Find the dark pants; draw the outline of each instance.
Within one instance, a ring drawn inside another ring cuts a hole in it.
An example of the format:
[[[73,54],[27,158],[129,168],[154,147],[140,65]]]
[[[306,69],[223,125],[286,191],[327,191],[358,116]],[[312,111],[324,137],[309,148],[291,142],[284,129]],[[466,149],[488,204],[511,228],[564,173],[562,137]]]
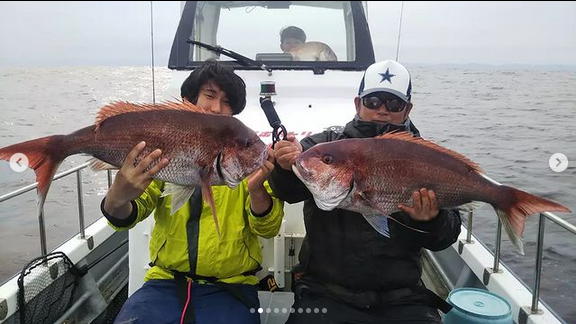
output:
[[[117,324],[148,323],[160,324],[165,323],[180,323],[182,312],[182,307],[178,298],[177,287],[174,280],[149,280],[126,301],[115,320]],[[241,324],[260,324],[260,318],[257,310],[251,310],[236,298],[231,295],[229,291],[213,285],[193,283],[191,289],[191,304],[194,308],[196,319],[196,324],[236,323]],[[239,289],[248,300],[252,301],[255,305],[259,305],[257,290],[254,286],[246,285],[239,285]]]
[[[397,324],[423,323],[438,324],[442,323],[437,309],[433,307],[424,305],[398,305],[382,307],[358,308],[343,302],[338,301],[319,294],[304,290],[300,298],[296,298],[292,308],[294,309],[289,318],[287,324],[363,324]]]

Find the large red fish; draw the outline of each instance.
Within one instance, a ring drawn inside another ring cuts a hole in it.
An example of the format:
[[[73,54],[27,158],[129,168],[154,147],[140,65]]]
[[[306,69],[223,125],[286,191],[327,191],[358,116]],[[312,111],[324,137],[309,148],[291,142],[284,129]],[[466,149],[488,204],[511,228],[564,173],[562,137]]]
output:
[[[475,201],[487,202],[492,205],[516,249],[523,254],[522,237],[527,216],[547,211],[571,212],[568,208],[556,203],[507,186],[495,184],[484,177],[483,172],[477,164],[460,154],[423,139],[414,137],[406,132],[386,134],[375,138],[349,139],[319,144],[302,153],[297,160],[293,169],[296,174],[310,190],[319,208],[326,210],[341,208],[361,213],[375,229],[384,235],[387,230],[382,228],[382,216],[387,216],[400,210],[396,206],[410,201],[412,192],[421,188],[432,189],[436,194],[439,208],[455,207]]]
[[[38,181],[39,205],[43,206],[47,193],[57,168],[66,157],[74,154],[83,153],[91,155],[104,163],[98,162],[93,165],[100,166],[107,164],[118,168],[122,165],[126,156],[140,141],[146,141],[146,147],[134,163],[137,163],[154,150],[158,148],[162,150],[162,155],[153,162],[152,166],[167,157],[169,164],[156,174],[155,178],[167,182],[167,193],[172,194],[172,210],[176,211],[191,195],[195,187],[202,187],[203,198],[211,205],[218,232],[218,223],[212,195],[211,185],[227,185],[233,188],[251,173],[261,166],[268,154],[267,147],[260,139],[257,134],[234,117],[208,114],[191,103],[135,104],[119,102],[103,107],[97,115],[95,124],[67,135],[54,135],[12,145],[0,149],[0,159],[9,161],[13,154],[22,153],[27,156],[30,168],[34,169]]]

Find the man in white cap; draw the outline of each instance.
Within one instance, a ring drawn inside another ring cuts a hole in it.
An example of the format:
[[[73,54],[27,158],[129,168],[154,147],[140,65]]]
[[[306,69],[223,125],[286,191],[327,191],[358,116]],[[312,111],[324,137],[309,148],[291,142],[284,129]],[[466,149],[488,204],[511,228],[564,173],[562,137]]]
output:
[[[275,150],[278,167],[272,171],[269,180],[276,197],[291,203],[304,201],[304,219],[307,232],[299,257],[300,264],[298,279],[293,286],[295,294],[294,312],[290,315],[288,323],[441,323],[438,308],[445,312],[451,308],[443,300],[421,285],[421,248],[437,251],[444,249],[456,241],[460,231],[461,222],[458,210],[438,209],[434,193],[423,188],[413,193],[414,204],[391,216],[408,225],[429,232],[425,234],[410,230],[389,221],[390,238],[383,236],[376,231],[357,213],[337,208],[331,211],[322,211],[316,205],[310,193],[299,179],[291,172],[291,167],[300,153],[319,143],[349,138],[360,138],[373,137],[395,130],[407,131],[418,137],[420,133],[408,117],[412,108],[411,95],[412,87],[410,74],[406,68],[397,62],[389,60],[372,64],[366,71],[359,87],[358,96],[354,98],[356,113],[354,119],[347,124],[342,132],[328,131],[305,138],[300,143],[293,138],[277,143]]]

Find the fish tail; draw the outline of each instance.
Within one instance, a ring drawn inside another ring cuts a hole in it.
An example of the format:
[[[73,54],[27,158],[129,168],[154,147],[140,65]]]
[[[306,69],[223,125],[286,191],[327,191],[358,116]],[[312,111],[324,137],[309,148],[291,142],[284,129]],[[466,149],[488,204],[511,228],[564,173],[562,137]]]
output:
[[[5,147],[0,149],[0,160],[4,160],[9,161],[14,154],[19,153],[24,154],[28,160],[28,167],[35,171],[38,184],[38,204],[41,208],[44,204],[47,193],[52,182],[53,177],[58,167],[67,156],[67,154],[64,150],[63,141],[65,136],[61,135],[54,135],[24,142]]]
[[[544,212],[572,212],[567,207],[543,198],[538,197],[523,191],[507,186],[500,186],[501,192],[499,196],[499,200],[494,204],[492,204],[505,230],[510,238],[513,245],[520,254],[524,255],[522,237],[524,231],[527,216]]]

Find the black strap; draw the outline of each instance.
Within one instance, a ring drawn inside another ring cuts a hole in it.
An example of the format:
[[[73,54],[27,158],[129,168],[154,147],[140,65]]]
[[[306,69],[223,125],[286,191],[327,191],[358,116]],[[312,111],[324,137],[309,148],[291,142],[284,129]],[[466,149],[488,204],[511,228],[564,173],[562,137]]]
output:
[[[183,274],[184,273],[176,272],[175,271],[174,276],[176,282],[178,298],[179,302],[180,302],[184,317],[183,322],[186,323],[195,323],[196,320],[195,315],[193,303],[193,299],[188,300],[189,289],[187,279]],[[186,312],[183,311],[186,306]]]
[[[242,284],[231,284],[220,282],[216,282],[213,284],[228,291],[231,295],[237,299],[249,309],[256,309],[258,308],[258,304],[248,299],[246,296],[239,288]]]
[[[180,272],[176,271],[171,271],[175,274],[181,275],[191,279],[194,281],[203,281],[211,283],[215,283],[218,282],[219,278],[211,276],[206,276],[198,275],[196,274],[192,275],[189,273]],[[258,271],[262,270],[262,266],[261,268],[260,266],[255,269],[244,272],[240,275],[247,276],[255,276]]]
[[[200,187],[196,187],[190,199],[190,216],[188,221],[186,225],[187,232],[188,246],[188,252],[190,271],[191,274],[195,274],[197,266],[198,247],[199,233],[199,223],[202,210],[202,191]]]
[[[435,307],[445,313],[448,313],[452,308],[452,306],[432,291],[420,285],[416,285],[408,287],[384,291],[352,291],[339,285],[322,283],[304,279],[297,284],[295,291],[296,295],[301,296],[302,290],[309,289],[313,291],[317,291],[327,293],[335,298],[360,308],[382,305],[388,305],[400,302],[404,299],[408,300],[417,295],[425,296],[427,304]]]
[[[234,297],[240,301],[244,305],[248,308],[258,308],[258,305],[248,299],[244,293],[238,288],[244,284],[233,284],[216,281],[219,279],[215,277],[208,277],[196,275],[190,277],[190,274],[176,271],[173,271],[177,286],[179,299],[183,310],[187,300],[188,278],[192,279],[192,281],[205,281],[210,283],[229,292]],[[191,315],[192,320],[194,318],[192,300],[190,300],[185,316]],[[243,276],[256,275],[254,274],[262,269],[260,268],[242,273]]]
[[[436,308],[440,310],[445,314],[446,314],[454,307],[447,302],[442,298],[432,291],[422,286],[418,285],[415,286],[411,288],[416,291],[424,294],[428,297],[431,304],[435,306]]]
[[[194,191],[190,199],[190,216],[186,226],[187,230],[188,252],[190,270],[189,274],[183,274],[195,281],[200,280],[214,283],[219,279],[215,277],[209,277],[198,275],[196,273],[197,266],[199,231],[199,223],[202,210],[202,199],[201,188],[197,187]],[[255,275],[259,271],[263,269],[259,264],[257,268],[242,273],[242,275],[247,276]]]
[[[199,229],[199,222],[202,209],[202,201],[201,188],[197,187],[190,198],[190,216],[186,225],[188,246],[188,255],[189,259],[190,273],[195,274],[197,265],[197,264]],[[182,308],[185,323],[195,323],[194,301],[191,297],[188,301],[188,288],[189,290],[187,277],[191,277],[189,275],[178,271],[173,271],[176,283],[179,300]],[[186,306],[185,312],[183,311]]]
[[[194,281],[204,281],[212,283],[217,286],[227,290],[230,294],[236,298],[248,308],[256,308],[259,306],[248,300],[239,288],[237,284],[229,284],[217,281],[219,278],[203,276],[196,274],[198,251],[199,229],[199,223],[202,210],[202,199],[201,188],[197,187],[194,191],[190,199],[190,216],[186,225],[188,246],[188,252],[190,271],[189,273],[185,273],[173,271],[178,288],[179,298],[183,308],[187,300],[188,286],[187,278],[191,278]],[[193,300],[191,299],[188,304],[184,317],[186,322],[190,321],[195,322]],[[254,275],[263,268],[259,268],[242,273],[243,276]]]

